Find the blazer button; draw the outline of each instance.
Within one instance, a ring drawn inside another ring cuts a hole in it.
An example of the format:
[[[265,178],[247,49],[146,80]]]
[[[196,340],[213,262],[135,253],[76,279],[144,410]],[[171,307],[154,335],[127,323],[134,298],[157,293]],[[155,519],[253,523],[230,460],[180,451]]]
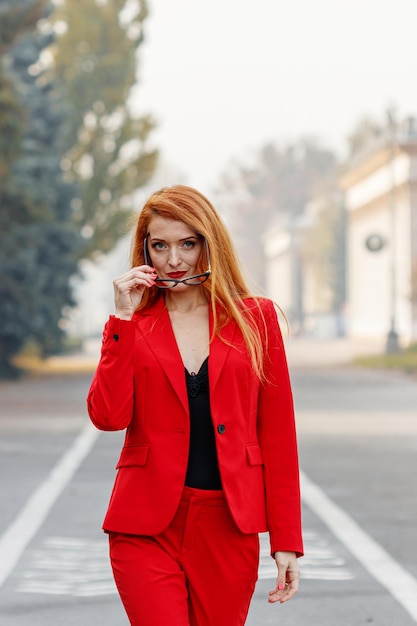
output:
[[[119,335],[118,334],[114,334],[113,337],[114,341],[116,341],[116,343],[119,339]]]
[[[219,434],[223,434],[225,432],[226,428],[224,424],[219,424],[217,428],[217,430]]]

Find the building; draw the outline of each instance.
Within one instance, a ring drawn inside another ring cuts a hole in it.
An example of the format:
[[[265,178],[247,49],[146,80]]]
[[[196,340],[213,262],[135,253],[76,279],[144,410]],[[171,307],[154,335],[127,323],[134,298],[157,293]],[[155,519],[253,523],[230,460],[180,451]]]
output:
[[[345,247],[343,207],[339,191],[331,186],[306,204],[303,214],[295,216],[287,216],[278,220],[263,236],[264,253],[266,261],[266,279],[267,293],[281,306],[290,322],[293,335],[311,335],[325,340],[345,335],[344,313],[345,309]]]
[[[388,351],[417,340],[417,122],[410,118],[388,141],[383,138],[369,145],[367,150],[345,164],[336,186],[310,199],[301,215],[278,222],[265,233],[263,240],[266,263],[266,286],[268,294],[280,304],[289,317],[294,334],[309,334],[321,338],[329,338],[346,335],[354,338],[386,343]]]
[[[347,214],[347,331],[350,336],[379,339],[385,337],[389,340],[397,340],[404,345],[417,338],[417,298],[414,274],[417,262],[417,128],[414,120],[409,120],[404,128],[389,141],[376,146],[367,154],[348,164],[340,180]]]

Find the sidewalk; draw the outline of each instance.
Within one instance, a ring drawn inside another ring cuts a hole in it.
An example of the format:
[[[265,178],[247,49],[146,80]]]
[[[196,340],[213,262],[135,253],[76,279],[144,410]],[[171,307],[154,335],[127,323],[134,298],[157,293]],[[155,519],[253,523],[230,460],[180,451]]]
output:
[[[382,341],[361,340],[346,338],[327,340],[304,337],[297,337],[285,340],[288,363],[291,368],[328,367],[344,365],[348,365],[358,356],[381,354],[384,352],[385,347]]]
[[[45,361],[29,363],[27,369],[33,374],[59,374],[63,375],[72,374],[93,374],[96,368],[100,358],[101,340],[90,339],[85,341],[83,349],[79,351],[49,357]]]
[[[356,356],[384,353],[384,343],[361,340],[354,340],[347,338],[324,340],[315,338],[299,337],[296,338],[284,339],[289,366],[293,368],[326,368],[334,366],[347,365],[351,363]],[[101,340],[89,340],[85,342],[83,352],[67,355],[63,355],[49,358],[45,364],[45,371],[61,373],[82,372],[93,373],[98,363],[100,354]]]

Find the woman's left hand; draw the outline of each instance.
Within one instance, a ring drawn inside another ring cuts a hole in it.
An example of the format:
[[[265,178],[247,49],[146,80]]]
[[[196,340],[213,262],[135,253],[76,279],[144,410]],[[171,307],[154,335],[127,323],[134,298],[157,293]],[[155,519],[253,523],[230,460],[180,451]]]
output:
[[[278,602],[283,603],[292,598],[297,593],[299,584],[300,572],[297,559],[294,552],[276,552],[274,555],[278,570],[278,575],[275,589],[269,592],[269,596],[268,601],[271,603]]]

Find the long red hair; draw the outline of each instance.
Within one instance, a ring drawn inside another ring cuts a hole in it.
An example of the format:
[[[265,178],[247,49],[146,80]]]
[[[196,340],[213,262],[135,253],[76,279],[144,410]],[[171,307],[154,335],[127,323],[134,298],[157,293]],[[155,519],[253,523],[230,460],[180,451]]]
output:
[[[179,220],[207,240],[211,262],[211,274],[209,279],[199,287],[205,291],[212,311],[214,325],[213,332],[221,338],[221,330],[228,321],[235,320],[241,331],[255,371],[261,380],[263,376],[264,338],[266,327],[259,329],[250,313],[250,308],[244,306],[243,300],[253,296],[246,285],[230,235],[221,217],[207,198],[196,189],[182,185],[176,185],[158,190],[152,194],[143,207],[138,217],[132,248],[132,267],[145,264],[144,241],[147,236],[150,220],[156,215],[170,219]],[[162,294],[156,286],[145,291],[138,310],[151,306]],[[203,245],[198,266],[198,272],[207,271],[208,262],[205,245]],[[219,304],[221,313],[217,314]],[[258,305],[259,312],[262,316],[262,311]]]

